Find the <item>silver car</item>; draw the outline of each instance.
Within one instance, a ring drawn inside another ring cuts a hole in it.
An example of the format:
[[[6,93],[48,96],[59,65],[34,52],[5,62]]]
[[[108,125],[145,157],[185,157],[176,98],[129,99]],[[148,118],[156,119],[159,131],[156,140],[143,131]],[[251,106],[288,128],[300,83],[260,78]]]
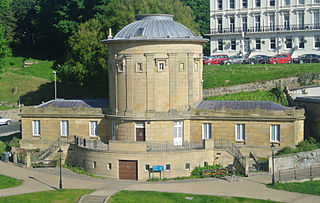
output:
[[[244,60],[245,60],[243,56],[232,56],[227,59],[221,62],[221,65],[225,65],[224,64],[226,65],[237,64],[242,64]]]
[[[10,125],[12,122],[12,120],[8,118],[6,118],[0,117],[0,125],[7,124],[5,125]]]

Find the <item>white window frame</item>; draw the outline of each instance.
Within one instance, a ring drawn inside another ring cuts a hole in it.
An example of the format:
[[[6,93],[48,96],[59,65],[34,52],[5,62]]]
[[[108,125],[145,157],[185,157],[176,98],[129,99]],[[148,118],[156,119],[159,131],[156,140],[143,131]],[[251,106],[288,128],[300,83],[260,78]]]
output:
[[[314,38],[314,49],[316,49],[320,48],[320,39],[320,35],[315,35]],[[316,45],[318,41],[318,45],[319,44],[317,47]],[[318,39],[319,40],[317,40],[317,39]]]
[[[165,166],[165,170],[168,171],[171,171],[171,165],[170,164],[166,164]],[[167,166],[169,166],[169,170],[167,168]]]
[[[40,120],[33,120],[32,122],[32,126],[33,136],[40,136],[41,135],[40,126]]]
[[[98,127],[98,122],[96,121],[90,121],[89,124],[89,131],[90,137],[97,137],[98,135],[98,130],[97,125]]]
[[[64,120],[62,121],[60,121],[60,133],[62,137],[65,137],[69,136],[69,125],[68,121]]]
[[[202,139],[211,139],[212,137],[212,124],[210,123],[203,123],[202,126]]]
[[[271,125],[270,126],[270,142],[273,143],[280,143],[280,125],[278,124],[273,124]]]
[[[183,145],[184,132],[183,129],[183,121],[174,121],[174,144],[175,146],[179,146]],[[179,142],[176,141],[179,140]],[[180,142],[181,139],[181,144]]]
[[[236,124],[235,127],[235,137],[236,141],[245,141],[245,124]]]

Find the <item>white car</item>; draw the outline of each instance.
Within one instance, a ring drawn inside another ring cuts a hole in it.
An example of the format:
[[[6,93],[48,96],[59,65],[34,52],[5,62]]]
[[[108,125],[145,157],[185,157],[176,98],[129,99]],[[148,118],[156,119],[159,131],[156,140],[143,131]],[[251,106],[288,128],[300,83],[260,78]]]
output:
[[[0,116],[0,125],[7,124],[5,125],[10,125],[12,122],[12,120],[8,118],[4,118]]]

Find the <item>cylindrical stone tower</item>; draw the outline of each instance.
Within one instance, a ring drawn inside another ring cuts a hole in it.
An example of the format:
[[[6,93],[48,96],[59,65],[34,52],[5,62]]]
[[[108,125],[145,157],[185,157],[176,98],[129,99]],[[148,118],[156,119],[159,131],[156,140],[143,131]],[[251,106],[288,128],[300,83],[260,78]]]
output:
[[[125,27],[111,39],[104,40],[108,45],[109,54],[108,58],[109,70],[109,93],[111,114],[121,116],[135,116],[142,117],[149,116],[182,115],[198,103],[202,98],[202,45],[206,40],[200,36],[196,36],[191,30],[179,23],[174,21],[172,15],[160,14],[140,15],[136,21],[130,24]]]

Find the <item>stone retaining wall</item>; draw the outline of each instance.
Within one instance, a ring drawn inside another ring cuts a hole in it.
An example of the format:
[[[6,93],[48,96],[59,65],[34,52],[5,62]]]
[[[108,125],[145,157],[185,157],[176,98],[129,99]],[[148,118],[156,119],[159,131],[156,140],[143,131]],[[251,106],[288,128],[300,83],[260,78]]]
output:
[[[203,98],[211,97],[212,96],[223,95],[227,94],[238,93],[242,91],[246,92],[250,92],[258,90],[269,90],[273,88],[278,86],[282,87],[282,88],[286,86],[289,88],[297,87],[301,85],[298,82],[298,77],[293,77],[289,78],[285,78],[267,81],[258,82],[250,83],[243,84],[230,86],[214,88],[210,89],[204,89],[203,92]]]
[[[310,168],[310,166],[320,166],[320,149],[319,149],[311,151],[297,153],[293,154],[283,155],[275,157],[274,164],[275,162],[275,170],[287,170],[295,168],[298,169]],[[271,159],[270,161],[269,159],[269,163],[272,163]]]
[[[21,120],[20,111],[19,109],[13,109],[9,110],[4,110],[0,111],[0,116],[6,118],[11,118],[13,120]]]

